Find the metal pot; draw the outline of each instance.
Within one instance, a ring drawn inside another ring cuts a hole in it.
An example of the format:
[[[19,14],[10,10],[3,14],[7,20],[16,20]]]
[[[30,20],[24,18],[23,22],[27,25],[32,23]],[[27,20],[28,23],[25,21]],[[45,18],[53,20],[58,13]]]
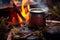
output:
[[[29,24],[33,25],[37,25],[42,26],[40,25],[45,25],[45,12],[41,9],[37,8],[33,8],[28,11],[30,11],[30,15]]]

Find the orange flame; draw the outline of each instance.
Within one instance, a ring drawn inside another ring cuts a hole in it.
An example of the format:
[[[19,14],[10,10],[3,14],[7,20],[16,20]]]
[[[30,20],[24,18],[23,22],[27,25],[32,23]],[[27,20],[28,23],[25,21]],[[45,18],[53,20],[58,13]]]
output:
[[[29,19],[29,12],[30,6],[28,2],[30,0],[22,0],[22,6],[20,3],[21,7],[21,10],[20,10],[23,17],[25,18],[26,22],[27,23]],[[18,13],[17,15],[19,23],[22,23],[23,21],[21,17],[20,17]],[[17,5],[17,4],[16,0],[14,0],[15,5]]]
[[[18,0],[13,0],[13,1],[15,4],[16,6],[18,2],[16,1]]]
[[[17,15],[19,23],[22,23],[22,20],[20,16],[19,15],[18,13]]]
[[[22,9],[21,13],[22,15],[26,20],[27,23],[29,19],[29,11],[28,10],[30,9],[30,5],[29,4],[25,5],[28,1],[29,0],[22,0],[22,4],[21,9]],[[18,22],[23,22],[22,18],[19,18],[20,21]],[[26,6],[26,7],[25,8],[25,6]]]
[[[30,8],[30,4],[29,6],[28,0],[22,0],[22,13],[21,11],[22,16],[26,19],[26,22],[28,22],[29,16],[29,11],[28,11]],[[26,4],[27,2],[27,6]],[[25,8],[25,6],[26,6],[26,7]]]

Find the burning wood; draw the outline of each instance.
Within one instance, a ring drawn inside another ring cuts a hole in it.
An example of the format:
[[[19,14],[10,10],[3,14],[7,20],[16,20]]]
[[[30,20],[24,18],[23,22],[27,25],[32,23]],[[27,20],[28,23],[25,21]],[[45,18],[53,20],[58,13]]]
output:
[[[13,5],[16,13],[18,13],[23,20],[25,20],[23,16],[21,15],[20,11],[16,6],[13,2]]]

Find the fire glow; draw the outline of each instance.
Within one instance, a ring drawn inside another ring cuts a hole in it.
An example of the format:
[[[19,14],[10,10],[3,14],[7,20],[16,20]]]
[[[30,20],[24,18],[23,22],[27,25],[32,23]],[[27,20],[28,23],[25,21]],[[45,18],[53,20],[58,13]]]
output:
[[[22,0],[22,4],[20,10],[21,8],[20,12],[25,19],[26,21],[27,24],[29,19],[29,15],[30,3],[29,5],[28,0]],[[17,14],[19,24],[20,23],[24,22],[23,21],[21,17],[20,18],[19,14]],[[14,1],[15,5],[17,5],[17,3],[18,2]],[[26,4],[27,2],[27,6]]]

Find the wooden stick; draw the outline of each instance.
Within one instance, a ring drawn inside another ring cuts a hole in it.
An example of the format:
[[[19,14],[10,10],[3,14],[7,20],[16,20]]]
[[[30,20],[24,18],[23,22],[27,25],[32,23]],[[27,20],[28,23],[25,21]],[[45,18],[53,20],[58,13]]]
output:
[[[58,23],[60,23],[60,21],[50,20],[46,20],[46,22]]]

